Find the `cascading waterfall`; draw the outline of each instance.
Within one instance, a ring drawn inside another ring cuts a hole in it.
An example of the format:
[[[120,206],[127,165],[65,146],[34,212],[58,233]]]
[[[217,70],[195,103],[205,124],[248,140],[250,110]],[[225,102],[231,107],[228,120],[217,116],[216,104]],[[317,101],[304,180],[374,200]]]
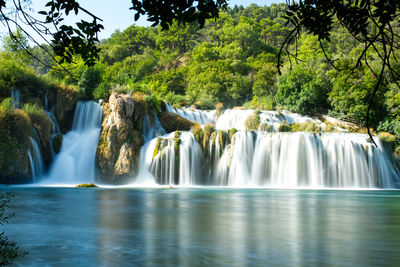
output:
[[[142,148],[141,159],[141,168],[137,178],[136,183],[141,184],[154,184],[177,185],[191,185],[199,183],[202,177],[202,153],[200,145],[196,142],[192,133],[190,132],[175,132],[154,139]]]
[[[13,104],[15,109],[19,109],[21,108],[20,103],[20,90],[18,89],[16,89],[11,91],[11,95],[13,100]]]
[[[73,121],[72,130],[64,135],[62,145],[59,154],[56,155],[50,168],[49,174],[45,177],[43,177],[43,183],[71,184],[93,182],[95,177],[95,155],[101,127],[102,112],[102,108],[100,104],[95,102],[83,102],[79,101],[77,104]]]
[[[142,162],[139,175],[135,180],[144,183],[187,186],[195,185],[234,186],[243,187],[312,188],[394,188],[400,185],[400,171],[396,164],[391,151],[378,138],[374,138],[378,146],[373,145],[365,134],[335,133],[319,133],[315,134],[303,132],[287,133],[272,133],[260,131],[244,131],[244,122],[255,110],[226,110],[215,122],[216,130],[212,133],[206,146],[203,151],[191,132],[176,132],[153,139],[142,148]],[[310,122],[322,125],[321,121],[297,114],[283,113],[272,111],[260,111],[260,122],[278,128],[280,123],[284,122],[288,124]],[[209,123],[215,114],[210,111],[202,111],[189,109],[177,110],[170,111],[203,124]],[[239,130],[228,141],[228,131],[231,127]]]
[[[54,147],[53,148],[54,139],[57,135],[61,134],[61,133],[56,117],[53,112],[54,112],[54,108],[53,106],[50,110],[48,104],[48,92],[47,90],[44,96],[44,105],[46,114],[48,117],[52,125],[52,133],[50,141],[50,146],[53,158],[55,156]]]
[[[214,122],[216,115],[216,110],[206,111],[190,108],[176,109],[171,106],[172,105],[166,104],[166,111],[169,112],[175,113],[181,116],[182,117],[192,121],[197,122],[201,124],[212,123]]]
[[[35,128],[32,128],[34,136],[33,137],[29,137],[31,145],[31,147],[28,151],[28,155],[32,172],[32,177],[34,183],[36,181],[38,177],[42,176],[44,172],[44,166],[42,152],[40,145],[40,141],[39,137]]]
[[[283,121],[289,124],[296,123],[312,122],[317,123],[321,123],[319,120],[313,119],[310,117],[304,116],[294,113],[289,113],[285,111],[280,112],[274,111],[260,111],[259,118],[260,116],[260,126],[266,124],[272,126],[273,130],[277,131],[279,126]],[[252,114],[254,113],[254,110],[248,110],[228,109],[220,116],[218,118],[215,123],[215,128],[219,130],[227,130],[232,128],[236,128],[238,130],[246,130],[245,123],[246,119]]]
[[[159,120],[158,116],[157,116],[153,114],[151,122],[150,115],[146,114],[143,121],[142,134],[144,138],[146,143],[156,137],[164,135],[166,133]]]

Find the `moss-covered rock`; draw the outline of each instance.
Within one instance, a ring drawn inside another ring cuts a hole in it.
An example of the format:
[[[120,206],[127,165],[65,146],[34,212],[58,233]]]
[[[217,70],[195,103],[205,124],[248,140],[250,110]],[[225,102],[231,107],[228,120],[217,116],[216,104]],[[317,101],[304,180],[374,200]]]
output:
[[[294,132],[307,132],[316,133],[321,131],[321,127],[317,125],[313,122],[307,121],[308,122],[300,123],[293,123],[290,127],[291,131]]]
[[[204,134],[202,127],[198,124],[194,125],[191,129],[192,132],[196,141],[201,145],[203,144]]]
[[[26,104],[23,106],[23,110],[29,117],[32,125],[36,130],[39,136],[40,141],[43,155],[43,158],[46,165],[50,164],[52,157],[51,151],[50,142],[52,131],[52,125],[50,120],[43,108],[35,104],[34,105],[30,104]]]
[[[55,153],[59,153],[60,152],[63,140],[63,135],[59,134],[58,134],[53,137],[53,150]]]
[[[55,115],[57,119],[61,133],[65,133],[71,129],[72,127],[73,118],[76,104],[80,98],[78,90],[72,87],[64,86],[60,89],[62,90],[57,90]]]
[[[30,146],[29,137],[33,135],[30,119],[24,111],[20,110],[14,110],[4,105],[0,105],[0,184],[11,183],[22,183],[29,182],[31,178],[31,169],[28,156],[28,150]]]
[[[166,131],[168,133],[176,131],[189,131],[196,123],[193,122],[182,117],[175,113],[167,112],[162,112],[158,115],[160,120],[161,124]]]
[[[140,152],[141,146],[145,143],[141,131],[143,118],[145,114],[142,110],[149,110],[142,101],[139,105],[130,95],[119,95],[114,93],[110,95],[109,102],[103,104],[103,119],[102,128],[96,154],[96,163],[103,181],[110,183],[123,183],[136,174],[138,170]]]
[[[260,123],[260,111],[256,110],[255,112],[247,117],[244,123],[247,130],[255,131],[258,130]]]
[[[282,122],[279,126],[279,132],[289,132],[291,131],[291,127],[289,126],[287,122]]]
[[[89,183],[85,184],[79,184],[74,187],[83,188],[94,188],[98,187],[98,186],[92,183]]]
[[[224,104],[222,103],[217,103],[215,106],[216,114],[217,118],[224,113]]]
[[[203,138],[203,142],[202,145],[203,149],[206,149],[209,142],[210,137],[213,132],[215,131],[214,125],[212,124],[208,124],[204,126]]]
[[[228,132],[228,142],[231,143],[232,143],[232,139],[233,135],[237,132],[236,128],[231,128],[233,129],[229,129]]]
[[[274,130],[273,126],[271,125],[266,124],[268,123],[261,123],[259,127],[260,132],[261,131],[268,132],[273,132]]]
[[[325,125],[324,132],[335,132],[337,131],[335,125],[334,125],[331,123],[327,121],[326,123],[325,121]]]

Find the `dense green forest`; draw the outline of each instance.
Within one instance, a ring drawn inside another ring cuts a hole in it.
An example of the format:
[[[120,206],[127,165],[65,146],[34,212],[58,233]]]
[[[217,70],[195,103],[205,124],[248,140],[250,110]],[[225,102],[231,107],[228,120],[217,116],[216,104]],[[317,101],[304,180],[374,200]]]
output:
[[[44,65],[22,51],[7,37],[3,38],[3,50],[0,57],[0,98],[9,97],[11,89],[18,88],[33,96],[47,90],[61,88],[76,88],[82,97],[88,99],[106,99],[112,91],[127,92],[143,91],[151,97],[163,100],[177,106],[193,106],[203,109],[212,109],[218,103],[223,103],[225,107],[242,106],[246,108],[275,109],[285,109],[304,114],[329,114],[338,118],[365,125],[367,108],[376,82],[375,74],[379,68],[380,61],[377,54],[371,53],[365,55],[372,64],[353,67],[364,45],[359,43],[338,25],[333,31],[330,43],[324,43],[324,52],[320,47],[317,37],[304,33],[300,39],[291,45],[291,50],[285,52],[282,76],[277,73],[277,55],[281,45],[292,28],[284,20],[285,3],[262,7],[251,5],[247,7],[237,6],[221,12],[218,20],[207,20],[203,28],[196,24],[179,25],[175,22],[168,31],[158,28],[131,26],[123,31],[117,31],[108,39],[100,41],[101,55],[99,62],[93,67],[87,67],[80,58],[75,58],[74,64],[56,65],[49,55],[37,47],[31,48],[31,54],[53,68]],[[371,125],[378,131],[383,131],[400,136],[400,91],[396,81],[387,76],[375,98],[371,112]],[[400,73],[400,63],[393,66],[395,72]],[[20,33],[21,42],[27,42]],[[393,56],[400,56],[397,50]],[[334,61],[334,68],[328,58]],[[288,57],[288,53],[296,56]]]

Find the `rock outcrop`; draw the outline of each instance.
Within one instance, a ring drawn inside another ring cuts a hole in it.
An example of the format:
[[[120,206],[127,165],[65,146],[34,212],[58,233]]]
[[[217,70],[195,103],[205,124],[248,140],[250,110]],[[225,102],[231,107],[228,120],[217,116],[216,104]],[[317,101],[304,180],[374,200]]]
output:
[[[0,107],[0,184],[19,183],[31,182],[31,169],[28,155],[29,143],[30,145],[29,137],[33,135],[31,123],[29,118],[26,113],[21,110],[7,110]]]
[[[109,102],[103,104],[103,120],[102,129],[96,155],[96,161],[102,181],[108,183],[123,183],[128,181],[137,173],[141,146],[145,143],[141,133],[143,117],[146,111],[145,107],[142,107],[143,103],[137,103],[131,95],[119,95],[114,93],[109,97]]]
[[[189,131],[196,123],[193,122],[182,117],[175,113],[167,112],[160,112],[159,117],[161,124],[166,131],[168,133],[176,131]]]
[[[76,104],[79,99],[79,92],[70,88],[65,88],[57,92],[56,99],[55,113],[60,129],[63,134],[71,130]]]

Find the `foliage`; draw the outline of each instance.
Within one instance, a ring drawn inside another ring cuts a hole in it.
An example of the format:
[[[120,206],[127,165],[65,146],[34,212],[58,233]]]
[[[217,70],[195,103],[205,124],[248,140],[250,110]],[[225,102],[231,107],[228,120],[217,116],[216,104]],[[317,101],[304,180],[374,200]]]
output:
[[[2,52],[0,58],[0,99],[9,97],[11,89],[20,89],[23,100],[40,104],[45,92],[58,90],[58,81],[78,88],[87,99],[98,98],[108,99],[111,92],[133,93],[141,91],[156,110],[158,101],[152,104],[154,99],[166,101],[175,107],[194,106],[198,108],[211,109],[219,102],[226,108],[237,106],[255,109],[277,109],[282,108],[305,114],[327,113],[344,120],[364,124],[368,108],[372,127],[377,127],[384,124],[382,120],[395,121],[400,119],[400,95],[398,87],[400,64],[391,64],[391,69],[386,67],[379,91],[375,94],[376,82],[382,63],[380,50],[384,47],[379,45],[363,54],[363,62],[354,66],[366,45],[358,36],[353,36],[334,19],[330,31],[330,42],[307,33],[298,32],[295,42],[289,40],[297,30],[293,23],[285,24],[287,7],[284,3],[267,6],[250,5],[245,8],[238,6],[219,11],[218,18],[205,20],[203,29],[198,22],[171,20],[168,29],[132,26],[123,31],[117,31],[108,39],[102,41],[97,47],[101,48],[100,59],[93,67],[88,68],[83,57],[73,55],[73,64],[65,63],[49,72],[45,77],[36,75],[33,70],[21,62],[18,55],[22,51]],[[37,53],[38,47],[30,49],[41,61],[49,62],[49,55]],[[38,62],[31,58],[27,62],[39,73],[46,73],[46,69],[38,68]],[[280,61],[281,77],[276,66],[279,50],[283,56]],[[380,31],[375,27],[368,27],[367,32],[372,35]],[[393,50],[392,58],[400,56],[399,51]],[[285,39],[287,46],[281,51],[281,44]],[[373,104],[369,109],[369,101],[374,96]],[[398,31],[398,25],[392,24],[394,31]],[[392,125],[387,131],[394,134]],[[61,72],[65,67],[69,72]]]
[[[0,234],[0,266],[11,264],[14,259],[20,255],[23,255],[17,250],[19,249],[15,242],[8,240],[8,238],[3,231]],[[0,225],[3,225],[4,223],[8,223],[8,219],[15,215],[9,211],[9,205],[11,201],[13,194],[8,192],[5,194],[0,194]]]
[[[100,84],[102,81],[103,70],[100,67],[100,65],[96,65],[95,67],[90,67],[85,70],[79,80],[78,85],[80,87],[81,93],[86,99],[91,99],[95,90]]]
[[[245,126],[247,130],[251,130],[254,131],[258,130],[260,123],[260,112],[261,111],[257,110],[247,117],[244,123]]]
[[[179,1],[169,0],[156,2],[149,0],[132,0],[132,9],[136,11],[135,20],[138,20],[140,16],[146,14],[149,21],[153,22],[153,26],[160,24],[165,30],[174,20],[178,20],[181,23],[192,22],[196,20],[202,25],[204,24],[206,19],[217,17],[219,8],[228,6],[226,0],[207,1],[203,0],[187,1]]]
[[[310,132],[314,133],[322,131],[321,130],[321,128],[314,123],[309,121],[302,123],[294,123],[291,125],[290,126],[292,132],[296,132],[300,131],[305,132]]]
[[[317,75],[310,70],[308,70],[303,66],[298,66],[291,71],[281,76],[279,80],[279,88],[275,97],[277,103],[282,106],[290,110],[304,114],[312,114],[317,112],[322,108],[327,107],[327,95],[329,87],[327,79]]]
[[[291,131],[291,127],[289,126],[287,122],[282,122],[279,126],[279,132],[289,132]]]
[[[39,133],[40,137],[45,137],[50,136],[51,132],[52,125],[50,120],[43,108],[35,104],[26,103],[25,105],[24,103],[22,110],[27,114],[30,119],[32,125]]]

